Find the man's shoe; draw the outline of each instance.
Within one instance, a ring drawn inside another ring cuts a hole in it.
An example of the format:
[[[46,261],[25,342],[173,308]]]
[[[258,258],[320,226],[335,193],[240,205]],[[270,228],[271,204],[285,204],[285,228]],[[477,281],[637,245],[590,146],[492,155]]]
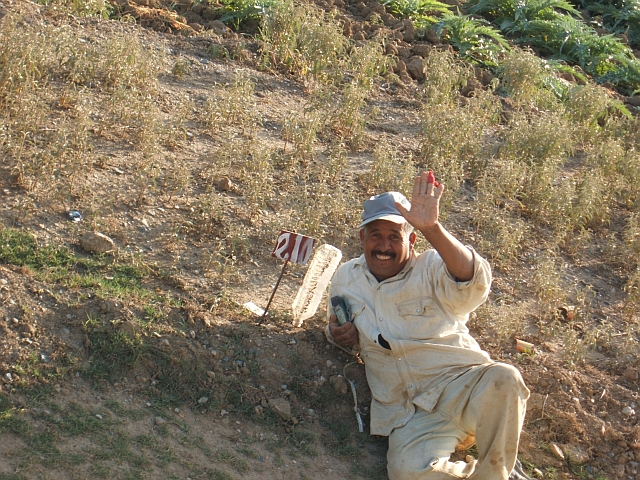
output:
[[[516,462],[514,468],[509,477],[509,480],[531,480],[531,478],[524,473],[522,465],[520,461],[516,459]]]

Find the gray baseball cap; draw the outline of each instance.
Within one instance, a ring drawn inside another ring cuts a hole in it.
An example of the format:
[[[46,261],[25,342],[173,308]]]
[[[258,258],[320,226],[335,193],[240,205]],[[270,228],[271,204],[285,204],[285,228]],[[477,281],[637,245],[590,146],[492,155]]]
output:
[[[402,204],[405,208],[410,209],[410,203],[403,194],[396,192],[387,192],[371,197],[364,202],[364,210],[362,214],[362,221],[358,228],[362,228],[367,224],[376,220],[385,220],[400,224],[405,223],[406,220],[395,206],[395,202]]]

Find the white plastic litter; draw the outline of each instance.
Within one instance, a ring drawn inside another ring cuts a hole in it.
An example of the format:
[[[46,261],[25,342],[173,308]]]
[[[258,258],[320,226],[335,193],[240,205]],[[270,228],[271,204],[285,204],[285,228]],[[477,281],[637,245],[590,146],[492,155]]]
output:
[[[324,244],[317,248],[315,253],[311,261],[302,285],[299,289],[292,305],[294,326],[300,327],[304,321],[314,315],[319,305],[323,295],[340,262],[342,255],[340,250],[328,244]]]

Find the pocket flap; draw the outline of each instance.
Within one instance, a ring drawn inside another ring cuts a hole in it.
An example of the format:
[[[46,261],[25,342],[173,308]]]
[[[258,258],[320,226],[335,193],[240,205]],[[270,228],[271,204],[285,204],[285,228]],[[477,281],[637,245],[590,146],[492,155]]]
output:
[[[414,315],[422,315],[425,311],[432,303],[430,298],[421,297],[407,301],[402,303],[397,306],[399,314],[403,316]]]

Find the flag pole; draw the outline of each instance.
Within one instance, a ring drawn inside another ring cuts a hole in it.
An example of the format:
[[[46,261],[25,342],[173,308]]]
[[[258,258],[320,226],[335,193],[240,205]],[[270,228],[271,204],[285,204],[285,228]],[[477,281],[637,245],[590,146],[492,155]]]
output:
[[[259,326],[263,322],[268,312],[270,306],[275,295],[276,291],[278,288],[281,280],[285,272],[288,262],[288,260],[285,260],[279,277],[275,285],[270,298],[259,321],[258,322]]]

